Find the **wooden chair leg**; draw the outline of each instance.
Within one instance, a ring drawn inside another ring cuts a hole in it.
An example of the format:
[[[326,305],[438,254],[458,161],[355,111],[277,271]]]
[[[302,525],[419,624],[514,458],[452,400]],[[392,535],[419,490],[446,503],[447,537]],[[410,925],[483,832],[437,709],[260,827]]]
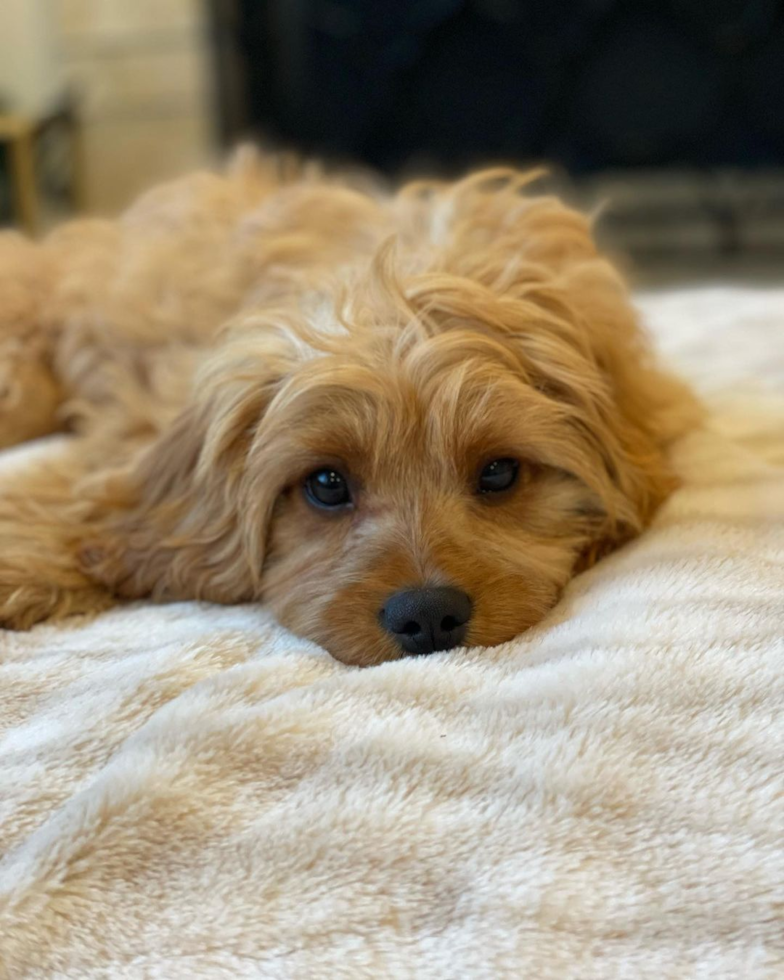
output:
[[[85,158],[84,132],[80,120],[74,116],[71,120],[71,137],[73,178],[72,185],[72,204],[77,214],[81,214],[87,210],[88,197]]]
[[[9,144],[13,192],[17,217],[21,226],[31,234],[36,231],[38,223],[38,202],[36,186],[35,161],[32,135],[29,131],[17,135]]]

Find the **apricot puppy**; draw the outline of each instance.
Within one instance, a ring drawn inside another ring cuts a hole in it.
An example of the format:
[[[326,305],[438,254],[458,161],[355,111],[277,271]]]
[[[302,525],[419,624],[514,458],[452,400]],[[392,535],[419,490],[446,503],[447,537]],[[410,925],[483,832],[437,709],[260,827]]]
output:
[[[113,597],[262,602],[290,629],[321,644],[343,662],[363,665],[465,645],[491,645],[510,639],[542,618],[575,572],[642,530],[675,483],[667,458],[667,445],[698,417],[690,393],[657,368],[619,277],[594,246],[588,221],[553,198],[527,195],[530,176],[510,169],[486,170],[454,183],[415,183],[391,195],[306,173],[285,181],[271,162],[244,153],[224,176],[198,175],[152,192],[116,223],[84,222],[67,226],[37,246],[7,235],[0,240],[0,363],[11,379],[0,407],[0,437],[7,445],[65,425],[74,433],[60,455],[5,476],[0,504],[0,622],[10,628],[105,606]]]

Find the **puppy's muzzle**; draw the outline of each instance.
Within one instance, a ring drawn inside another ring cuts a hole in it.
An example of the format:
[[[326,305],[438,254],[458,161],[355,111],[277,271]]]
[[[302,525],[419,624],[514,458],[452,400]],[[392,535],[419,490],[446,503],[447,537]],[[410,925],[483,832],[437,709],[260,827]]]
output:
[[[380,623],[405,652],[413,654],[428,654],[453,648],[460,645],[465,639],[473,607],[472,601],[466,593],[452,587],[439,587],[401,591],[390,597],[379,614]]]

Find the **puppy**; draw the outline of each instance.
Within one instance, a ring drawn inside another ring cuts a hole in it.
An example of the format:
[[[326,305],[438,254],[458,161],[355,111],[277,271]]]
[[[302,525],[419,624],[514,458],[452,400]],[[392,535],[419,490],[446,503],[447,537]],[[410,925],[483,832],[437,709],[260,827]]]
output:
[[[223,176],[198,175],[151,192],[118,222],[72,223],[37,246],[8,235],[0,243],[0,360],[8,378],[0,406],[0,439],[7,445],[66,426],[74,433],[59,455],[5,476],[0,506],[0,623],[22,629],[42,619],[103,608],[115,597],[265,603],[282,623],[349,664],[368,665],[404,656],[507,641],[542,619],[573,574],[641,531],[676,484],[666,447],[700,416],[690,392],[657,368],[618,274],[596,251],[588,221],[553,198],[525,193],[532,176],[509,169],[486,170],[454,183],[414,183],[391,195],[306,172],[284,178],[272,162],[243,153]]]

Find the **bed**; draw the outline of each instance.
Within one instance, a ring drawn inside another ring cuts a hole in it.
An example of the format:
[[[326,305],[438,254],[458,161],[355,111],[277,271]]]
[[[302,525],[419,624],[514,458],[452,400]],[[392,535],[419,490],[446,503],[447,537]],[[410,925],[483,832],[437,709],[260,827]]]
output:
[[[700,389],[710,409],[709,424],[680,442],[674,453],[684,482],[643,537],[576,579],[542,626],[504,646],[404,660],[365,670],[342,666],[316,647],[283,631],[260,608],[138,604],[21,633],[0,632],[0,977],[246,978],[630,978],[784,978],[784,289],[706,288],[639,295],[638,304],[664,355]],[[0,469],[17,465],[36,447],[0,456]]]

